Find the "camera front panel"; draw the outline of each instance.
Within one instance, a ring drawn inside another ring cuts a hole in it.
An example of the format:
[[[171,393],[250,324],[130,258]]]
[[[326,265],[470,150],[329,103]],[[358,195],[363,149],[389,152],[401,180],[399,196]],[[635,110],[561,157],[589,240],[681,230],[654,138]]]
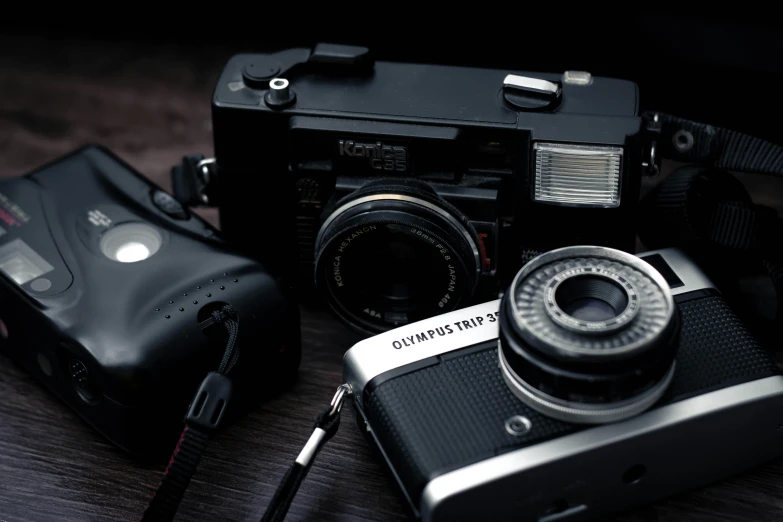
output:
[[[513,220],[514,169],[509,142],[518,136],[509,130],[495,132],[496,137],[506,136],[507,143],[478,143],[487,136],[455,128],[378,122],[355,122],[337,119],[294,117],[291,121],[291,171],[297,186],[296,219],[301,286],[303,293],[327,298],[334,292],[337,314],[349,315],[347,322],[357,325],[367,322],[366,330],[390,328],[496,297],[501,287],[499,282],[515,250],[500,246],[516,244],[503,220]],[[364,213],[352,226],[343,210],[371,195],[379,200],[352,211]],[[347,297],[350,287],[361,288],[365,296]],[[397,171],[384,170],[384,161],[397,161]],[[331,252],[324,252],[325,242],[340,239]],[[355,311],[340,309],[353,306],[347,300],[362,300]],[[352,264],[358,250],[362,259]],[[361,274],[365,267],[372,267],[371,273]],[[469,163],[473,166],[466,173],[462,167]],[[397,199],[391,207],[382,202]],[[330,258],[325,266],[323,256]]]
[[[497,323],[489,318],[498,313],[500,301],[494,301],[385,333],[358,345],[359,350],[346,354],[346,375],[358,391],[356,399],[359,413],[415,510],[428,509],[432,499],[425,496],[425,488],[437,488],[437,478],[504,455],[512,462],[517,452],[566,437],[605,428],[558,421],[526,406],[510,390],[501,373],[498,362]],[[781,373],[770,356],[756,342],[703,275],[675,251],[660,251],[647,255],[670,283],[682,317],[682,326],[676,362],[676,373],[665,394],[649,412],[609,426],[622,431],[622,425],[660,421],[655,412],[687,401],[727,387],[747,385],[752,388]],[[547,505],[556,502],[557,496],[547,499]],[[554,463],[559,455],[549,455]],[[374,361],[369,360],[371,347]]]
[[[475,223],[483,243],[489,280],[471,303],[493,298],[518,268],[522,249],[544,250],[567,244],[597,244],[633,251],[635,238],[634,220],[641,174],[641,120],[638,114],[638,90],[632,82],[591,76],[586,83],[551,74],[536,75],[561,86],[562,99],[548,107],[528,106],[506,82],[508,71],[379,62],[362,72],[321,63],[310,69],[305,48],[268,55],[237,55],[230,60],[216,86],[213,101],[215,152],[221,175],[221,226],[228,239],[242,246],[287,280],[303,300],[321,299],[316,291],[313,243],[334,205],[368,181],[380,179],[416,179],[428,184]],[[288,79],[293,101],[285,106],[268,105],[268,82],[248,78],[249,70],[265,63]],[[614,187],[608,200],[601,196],[580,202],[572,196],[581,190],[598,195],[605,180]],[[280,251],[297,251],[298,263],[293,264]],[[299,64],[289,71],[287,64]]]

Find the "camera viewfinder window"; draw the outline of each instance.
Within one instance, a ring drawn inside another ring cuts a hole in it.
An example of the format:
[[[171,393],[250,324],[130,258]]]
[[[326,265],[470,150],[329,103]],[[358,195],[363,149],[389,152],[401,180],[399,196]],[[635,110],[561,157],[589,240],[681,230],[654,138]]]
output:
[[[9,277],[14,280],[17,284],[22,285],[36,278],[53,270],[54,268],[28,245],[20,239],[16,239],[0,247],[0,269]]]
[[[672,289],[684,286],[684,284],[659,253],[646,256],[642,256],[641,259],[645,261],[655,268],[664,278]]]

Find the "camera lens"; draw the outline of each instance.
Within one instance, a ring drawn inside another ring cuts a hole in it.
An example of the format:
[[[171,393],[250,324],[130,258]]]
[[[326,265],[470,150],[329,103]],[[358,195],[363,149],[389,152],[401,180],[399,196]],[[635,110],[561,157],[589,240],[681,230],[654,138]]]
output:
[[[418,186],[385,184],[368,186],[353,193],[347,200],[343,200],[324,222],[316,241],[316,282],[337,314],[350,323],[364,331],[375,333],[456,309],[472,296],[480,268],[478,242],[465,217],[435,194],[431,189]]]
[[[124,263],[131,263],[144,260],[157,253],[162,244],[162,237],[159,231],[153,227],[143,223],[128,223],[118,225],[109,229],[100,237],[100,251],[111,260]]]
[[[679,317],[669,287],[661,274],[636,256],[610,248],[579,246],[554,250],[531,260],[518,273],[501,303],[500,324],[500,366],[505,381],[516,396],[532,408],[552,417],[569,422],[598,424],[617,421],[640,413],[653,405],[667,389],[674,373]]]
[[[554,294],[554,304],[558,306],[566,316],[585,321],[607,321],[618,316],[625,310],[629,303],[629,297],[621,286],[609,280],[594,276],[577,276],[562,283]]]

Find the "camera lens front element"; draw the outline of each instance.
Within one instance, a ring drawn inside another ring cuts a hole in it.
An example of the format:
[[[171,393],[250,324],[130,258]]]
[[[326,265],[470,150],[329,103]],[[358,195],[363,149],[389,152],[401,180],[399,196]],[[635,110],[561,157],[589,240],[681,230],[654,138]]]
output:
[[[621,251],[599,247],[567,247],[544,254],[530,261],[517,275],[501,304],[500,325],[500,365],[505,380],[516,396],[531,407],[547,415],[570,422],[591,423],[612,422],[638,414],[653,405],[665,393],[674,372],[679,319],[669,287],[660,273],[639,258]]]
[[[439,205],[431,200],[402,193],[357,194],[357,198],[343,204],[324,222],[316,242],[316,282],[335,312],[348,322],[364,331],[375,333],[456,309],[472,296],[480,267],[477,243],[462,218],[446,205]]]
[[[128,223],[118,225],[109,229],[101,236],[99,245],[102,253],[111,260],[123,263],[132,263],[144,260],[157,253],[163,242],[160,232],[152,226],[142,223]]]
[[[580,266],[574,267],[554,276],[547,282],[545,290],[545,303],[546,311],[550,318],[561,326],[574,332],[600,334],[621,328],[634,318],[638,312],[639,297],[637,289],[628,279],[614,272],[598,271],[596,267]]]

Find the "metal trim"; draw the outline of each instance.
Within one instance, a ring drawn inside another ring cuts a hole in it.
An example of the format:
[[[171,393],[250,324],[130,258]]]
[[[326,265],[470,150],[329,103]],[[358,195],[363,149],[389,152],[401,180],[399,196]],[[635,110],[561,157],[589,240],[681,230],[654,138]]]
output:
[[[421,502],[421,515],[424,522],[431,521],[440,503],[476,487],[505,479],[512,475],[544,466],[598,448],[612,445],[619,440],[626,440],[645,433],[665,428],[704,415],[771,397],[783,395],[783,376],[778,375],[722,389],[668,405],[618,423],[602,425],[485,460],[436,477],[425,486]]]

